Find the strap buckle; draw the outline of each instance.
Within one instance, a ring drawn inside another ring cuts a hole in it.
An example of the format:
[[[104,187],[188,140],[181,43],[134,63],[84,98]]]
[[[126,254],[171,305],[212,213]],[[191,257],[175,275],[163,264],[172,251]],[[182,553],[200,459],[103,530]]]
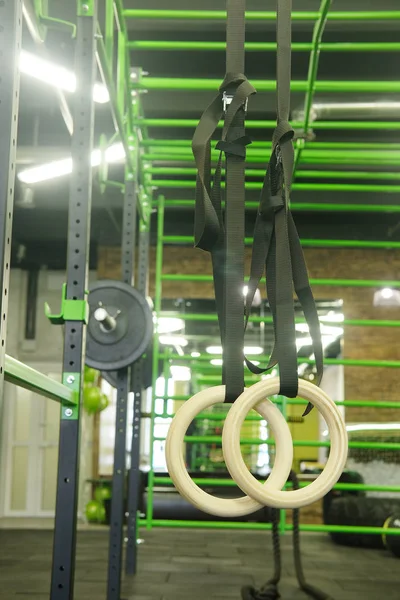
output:
[[[224,90],[222,99],[223,103],[223,112],[226,113],[227,111],[228,106],[232,103],[233,97],[233,95],[229,94],[225,91]]]
[[[223,111],[225,115],[227,111],[229,106],[232,102],[234,95],[226,92],[224,90],[222,99],[223,103]],[[247,113],[248,105],[248,98],[246,98],[246,99],[243,106],[245,113]]]

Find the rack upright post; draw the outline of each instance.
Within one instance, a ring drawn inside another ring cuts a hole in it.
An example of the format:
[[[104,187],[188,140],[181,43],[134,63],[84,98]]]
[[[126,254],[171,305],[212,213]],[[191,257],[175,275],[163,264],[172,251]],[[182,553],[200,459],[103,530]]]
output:
[[[71,144],[73,168],[70,184],[67,257],[67,274],[66,297],[68,301],[84,303],[87,289],[92,185],[92,175],[91,158],[93,148],[94,114],[93,89],[95,80],[96,60],[96,0],[78,0],[77,36],[75,54],[75,70],[77,81],[77,88],[74,98],[74,129]],[[64,340],[63,383],[75,389],[79,396],[79,404],[75,407],[62,405],[61,413],[54,541],[50,600],[72,600],[74,592],[74,582],[77,512],[79,480],[80,412],[83,378],[85,342],[85,324],[84,320],[65,320]]]

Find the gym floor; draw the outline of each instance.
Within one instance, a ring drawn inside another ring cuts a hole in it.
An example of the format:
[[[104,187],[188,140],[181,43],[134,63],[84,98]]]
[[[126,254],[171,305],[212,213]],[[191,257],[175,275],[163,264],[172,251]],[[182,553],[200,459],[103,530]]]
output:
[[[144,542],[140,547],[138,576],[124,580],[122,598],[129,600],[164,600],[197,599],[240,600],[240,590],[243,585],[260,586],[267,581],[272,572],[271,533],[267,532],[154,529],[142,532]],[[326,535],[305,534],[301,535],[304,570],[308,581],[330,595],[335,600],[378,600],[399,600],[398,560],[383,551],[367,550],[335,546]],[[52,541],[52,531],[0,530],[0,599],[5,600],[28,598],[34,600],[48,600]],[[107,573],[108,534],[104,531],[79,531],[77,551],[76,600],[98,600],[105,597]],[[292,556],[291,535],[282,538],[283,563],[281,592],[283,600],[300,600],[308,598],[297,587]]]

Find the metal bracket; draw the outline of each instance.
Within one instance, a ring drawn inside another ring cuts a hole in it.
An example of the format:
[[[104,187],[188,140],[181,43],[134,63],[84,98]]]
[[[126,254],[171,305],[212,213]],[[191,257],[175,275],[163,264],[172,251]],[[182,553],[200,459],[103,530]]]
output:
[[[223,99],[223,110],[225,114],[227,110],[227,108],[231,103],[233,99],[233,95],[227,94],[226,91],[224,91],[222,101]]]
[[[63,373],[63,384],[73,390],[76,401],[75,405],[68,404],[66,403],[62,403],[61,412],[61,420],[77,420],[79,415],[80,406],[79,397],[81,377],[80,373]]]
[[[89,312],[89,305],[87,300],[75,300],[66,298],[67,289],[67,285],[65,282],[62,287],[62,291],[61,310],[59,314],[52,314],[49,304],[45,302],[45,315],[53,325],[62,325],[67,321],[79,321],[88,324]]]
[[[142,217],[139,222],[139,230],[143,232],[149,231],[152,208],[151,196],[146,191],[143,186],[139,186],[139,202],[142,208]]]
[[[229,94],[225,91],[224,90],[222,99],[223,103],[223,109],[224,115],[227,111],[229,106],[232,102],[234,96],[231,94]],[[247,113],[248,107],[248,99],[247,97],[243,106],[245,113]]]

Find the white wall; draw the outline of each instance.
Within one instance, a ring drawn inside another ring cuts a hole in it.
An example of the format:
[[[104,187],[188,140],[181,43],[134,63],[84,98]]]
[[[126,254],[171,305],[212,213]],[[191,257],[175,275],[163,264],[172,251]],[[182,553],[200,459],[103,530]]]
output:
[[[11,273],[9,299],[9,309],[7,323],[7,332],[6,353],[36,369],[39,364],[41,372],[52,372],[61,374],[62,368],[63,342],[63,327],[51,325],[44,313],[44,303],[48,302],[53,312],[58,313],[60,308],[62,284],[65,280],[65,274],[61,272],[53,272],[44,270],[39,273],[36,324],[36,340],[24,340],[25,326],[27,279],[27,272],[15,269]],[[80,489],[79,500],[79,513],[84,512],[84,506],[89,498],[90,486],[84,481],[92,476],[92,418],[83,411],[82,418],[81,455]],[[5,442],[4,433],[9,425],[5,418],[6,412],[0,401],[0,517],[3,513],[4,507],[4,496]],[[4,402],[12,402],[14,395],[12,386],[6,385],[4,395]],[[95,279],[95,273],[90,273],[90,280]]]

